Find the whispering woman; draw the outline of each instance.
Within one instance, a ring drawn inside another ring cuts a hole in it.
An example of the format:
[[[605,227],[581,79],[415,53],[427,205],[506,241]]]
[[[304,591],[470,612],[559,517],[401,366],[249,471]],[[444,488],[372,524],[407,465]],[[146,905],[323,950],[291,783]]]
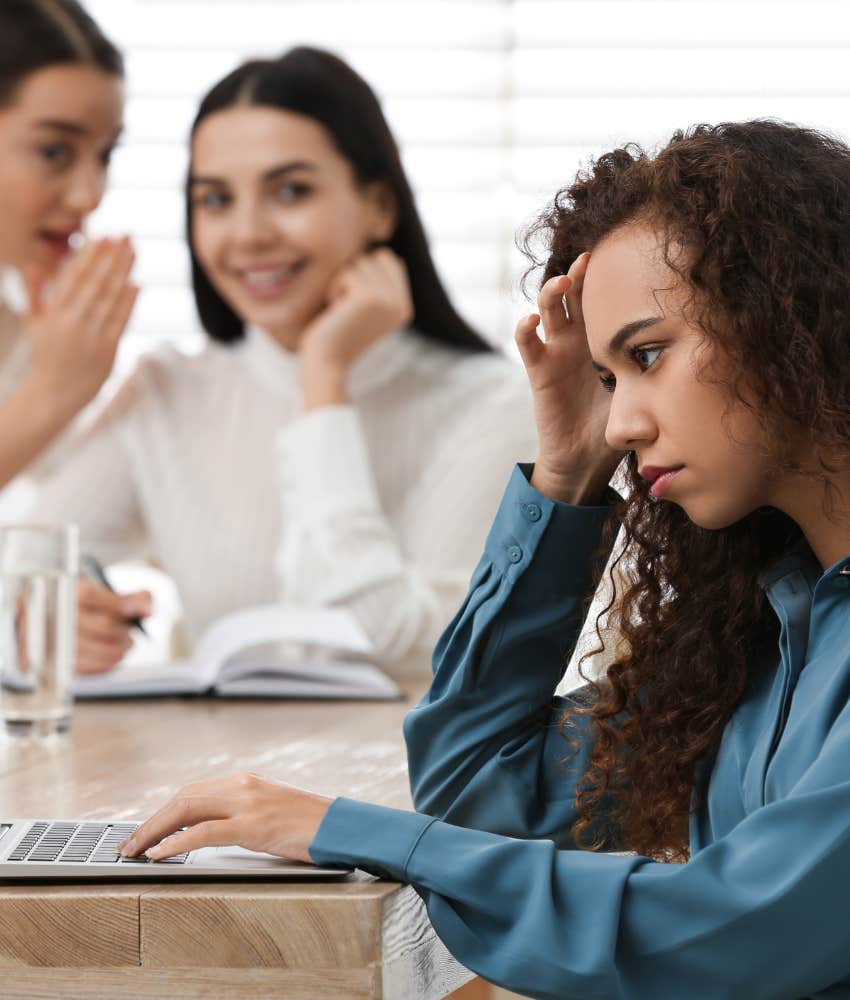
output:
[[[138,294],[129,277],[135,255],[128,239],[101,239],[74,253],[86,221],[104,195],[109,162],[123,127],[124,80],[122,56],[76,0],[5,0],[0,6],[0,487],[6,484],[48,448],[96,395],[111,371],[117,347]],[[29,292],[27,305],[22,310],[9,292],[15,274],[22,278]]]

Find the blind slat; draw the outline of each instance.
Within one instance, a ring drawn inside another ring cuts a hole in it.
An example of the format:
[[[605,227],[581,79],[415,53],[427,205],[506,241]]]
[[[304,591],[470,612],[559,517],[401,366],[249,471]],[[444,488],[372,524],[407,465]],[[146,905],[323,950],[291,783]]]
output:
[[[546,0],[514,0],[509,9],[514,47],[544,49],[567,47],[575,49],[628,47],[639,49],[658,47],[692,50],[708,47],[748,48],[850,46],[850,20],[844,0],[780,0],[767,4],[759,0],[740,0],[733,5],[707,0],[574,0],[558,4]]]

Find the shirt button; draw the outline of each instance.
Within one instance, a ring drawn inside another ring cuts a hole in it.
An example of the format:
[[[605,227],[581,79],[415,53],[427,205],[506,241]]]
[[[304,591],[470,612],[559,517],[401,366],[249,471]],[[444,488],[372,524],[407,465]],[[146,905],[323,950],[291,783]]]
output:
[[[516,545],[513,545],[507,548],[507,555],[510,562],[515,564],[521,561],[522,557],[522,551],[520,547]]]
[[[529,520],[533,522],[540,520],[542,513],[540,506],[534,503],[531,503],[526,506],[525,512]]]

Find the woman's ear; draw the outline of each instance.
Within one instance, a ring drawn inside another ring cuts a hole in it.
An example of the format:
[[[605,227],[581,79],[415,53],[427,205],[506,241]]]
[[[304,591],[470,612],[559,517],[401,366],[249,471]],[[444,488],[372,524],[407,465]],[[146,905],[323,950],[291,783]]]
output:
[[[390,186],[386,181],[381,180],[370,183],[366,190],[366,195],[370,205],[371,214],[370,227],[370,238],[377,244],[388,242],[394,234],[398,223],[398,209],[395,195]]]

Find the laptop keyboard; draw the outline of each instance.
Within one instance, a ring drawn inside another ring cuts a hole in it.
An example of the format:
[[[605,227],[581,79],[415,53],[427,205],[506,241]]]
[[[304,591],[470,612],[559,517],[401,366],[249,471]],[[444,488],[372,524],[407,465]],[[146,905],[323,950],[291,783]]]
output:
[[[139,825],[134,823],[117,824],[88,822],[50,822],[40,821],[32,823],[20,842],[8,857],[8,861],[27,861],[43,863],[107,863],[140,864],[151,863],[145,855],[133,858],[121,857],[116,846],[133,833]],[[187,852],[156,863],[181,864],[189,858]]]

